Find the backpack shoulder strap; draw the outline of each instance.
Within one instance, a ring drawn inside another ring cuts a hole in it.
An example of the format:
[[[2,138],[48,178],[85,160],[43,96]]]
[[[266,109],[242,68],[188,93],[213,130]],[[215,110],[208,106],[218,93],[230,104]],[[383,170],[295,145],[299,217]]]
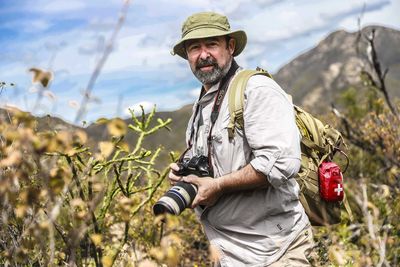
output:
[[[244,93],[248,80],[254,75],[264,75],[270,78],[273,78],[269,73],[264,70],[257,68],[257,70],[243,70],[238,73],[233,79],[229,91],[229,100],[228,98],[229,107],[230,119],[228,127],[229,139],[233,138],[234,134],[235,126],[242,130],[244,125],[243,116],[244,97]]]

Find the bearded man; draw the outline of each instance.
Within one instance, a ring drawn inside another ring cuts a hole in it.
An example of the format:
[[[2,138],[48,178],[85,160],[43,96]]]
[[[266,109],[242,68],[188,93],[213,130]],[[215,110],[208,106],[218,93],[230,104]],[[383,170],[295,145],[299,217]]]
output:
[[[230,89],[232,78],[242,70],[237,64],[234,57],[240,54],[245,47],[247,40],[245,32],[240,30],[231,31],[227,17],[213,12],[202,12],[191,16],[183,23],[182,37],[173,48],[173,53],[187,60],[194,75],[202,84],[201,93],[193,108],[193,113],[189,121],[186,136],[188,147],[185,157],[204,156],[208,158],[213,177],[180,176],[175,174],[179,169],[178,164],[171,164],[170,180],[173,184],[182,181],[196,185],[198,190],[192,204],[210,242],[219,252],[219,261],[216,266],[309,266],[307,256],[312,247],[312,233],[310,223],[299,200],[299,187],[294,178],[300,167],[300,135],[295,123],[293,105],[279,85],[271,79],[263,75],[256,75],[250,78],[245,89],[243,114],[244,124],[243,129],[235,129],[236,133],[231,139],[228,132],[229,116],[228,100],[224,93]]]

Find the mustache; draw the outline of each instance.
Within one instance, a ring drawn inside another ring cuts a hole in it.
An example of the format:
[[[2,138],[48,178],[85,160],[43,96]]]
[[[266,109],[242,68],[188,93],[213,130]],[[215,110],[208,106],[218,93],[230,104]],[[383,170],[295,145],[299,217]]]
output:
[[[203,67],[210,66],[218,67],[218,65],[216,61],[217,60],[215,60],[211,58],[206,58],[208,59],[201,59],[198,61],[196,65],[196,69],[199,69]]]

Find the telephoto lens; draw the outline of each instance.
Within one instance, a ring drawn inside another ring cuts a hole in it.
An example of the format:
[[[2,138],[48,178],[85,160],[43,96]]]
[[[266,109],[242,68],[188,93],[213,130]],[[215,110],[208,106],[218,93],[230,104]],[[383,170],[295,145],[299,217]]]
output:
[[[197,187],[192,184],[184,182],[178,182],[176,185],[169,189],[159,200],[153,207],[153,211],[156,216],[161,214],[168,213],[176,215],[179,215],[185,208],[190,206],[195,197],[197,193]]]
[[[190,207],[197,193],[197,186],[192,184],[181,181],[176,184],[171,188],[157,201],[153,207],[153,212],[155,216],[160,215],[165,213],[169,213],[175,215],[180,215],[185,208]],[[186,176],[191,174],[195,175],[199,177],[204,177],[208,176],[212,177],[212,173],[209,168],[208,158],[204,156],[196,156],[190,159],[187,159],[177,163],[179,170],[177,171],[173,171],[174,174],[180,176]]]

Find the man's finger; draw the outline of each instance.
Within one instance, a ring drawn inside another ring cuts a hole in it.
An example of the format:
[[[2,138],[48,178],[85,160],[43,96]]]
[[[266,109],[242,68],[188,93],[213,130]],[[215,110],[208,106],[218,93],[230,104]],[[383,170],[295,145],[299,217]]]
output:
[[[184,176],[183,179],[184,182],[193,184],[199,186],[200,180],[197,176],[191,175],[187,176]]]
[[[169,177],[170,180],[172,180],[176,181],[180,179],[180,176],[175,175],[173,172],[170,172],[168,177]]]
[[[191,209],[192,207],[193,209],[197,207],[199,203],[198,204],[199,200],[198,196],[197,194],[193,201],[191,205]]]
[[[179,171],[179,166],[175,163],[171,163],[169,166],[172,170],[177,171]]]

